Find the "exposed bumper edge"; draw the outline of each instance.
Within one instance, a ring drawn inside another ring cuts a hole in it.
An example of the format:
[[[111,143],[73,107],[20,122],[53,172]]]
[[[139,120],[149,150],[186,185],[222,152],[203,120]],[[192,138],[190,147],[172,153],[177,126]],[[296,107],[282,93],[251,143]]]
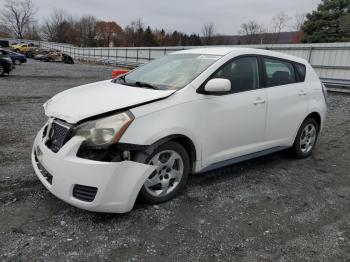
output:
[[[58,153],[54,153],[44,145],[41,140],[42,134],[42,129],[38,134],[34,142],[31,158],[33,167],[36,174],[45,187],[53,194],[64,201],[74,206],[87,210],[98,212],[122,213],[130,211],[133,207],[137,196],[142,186],[149,175],[154,171],[155,167],[141,163],[129,161],[115,162],[101,162],[88,160],[76,157],[77,150],[84,139],[80,137],[74,137],[63,146]],[[98,188],[96,196],[92,202],[85,202],[73,197],[73,189],[75,184]],[[51,185],[47,180],[42,172],[39,168],[35,153],[38,147],[41,152],[39,159],[41,165],[53,176]]]

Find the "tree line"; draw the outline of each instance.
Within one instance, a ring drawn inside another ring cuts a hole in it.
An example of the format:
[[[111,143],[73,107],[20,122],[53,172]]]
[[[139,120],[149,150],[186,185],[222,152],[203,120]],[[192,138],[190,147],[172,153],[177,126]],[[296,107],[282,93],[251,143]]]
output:
[[[55,42],[66,43],[84,47],[92,46],[125,46],[129,47],[148,46],[188,46],[234,44],[271,44],[280,43],[282,32],[293,31],[293,43],[350,41],[350,0],[322,0],[317,9],[309,14],[297,14],[291,17],[281,12],[272,17],[268,26],[256,20],[252,20],[242,23],[237,36],[220,35],[216,31],[215,24],[211,22],[204,24],[201,31],[201,35],[197,33],[188,34],[178,31],[167,31],[163,29],[154,29],[144,24],[140,18],[133,21],[124,28],[114,21],[102,21],[91,15],[85,15],[78,18],[73,17],[62,9],[54,9],[50,15],[39,24],[36,19],[37,9],[30,0],[6,0],[0,12],[0,37],[13,37],[21,39],[44,40]]]

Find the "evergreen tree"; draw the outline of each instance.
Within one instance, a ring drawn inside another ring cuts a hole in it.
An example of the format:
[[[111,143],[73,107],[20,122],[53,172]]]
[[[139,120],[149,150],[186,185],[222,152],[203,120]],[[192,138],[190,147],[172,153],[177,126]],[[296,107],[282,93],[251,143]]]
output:
[[[152,31],[150,27],[151,26],[148,26],[145,31],[144,34],[144,42],[145,46],[158,46],[158,44]]]
[[[314,43],[327,42],[335,42],[350,41],[350,0],[322,0],[322,3],[319,5],[317,10],[307,15],[307,20],[304,24],[302,28],[305,34],[302,40],[304,42]]]

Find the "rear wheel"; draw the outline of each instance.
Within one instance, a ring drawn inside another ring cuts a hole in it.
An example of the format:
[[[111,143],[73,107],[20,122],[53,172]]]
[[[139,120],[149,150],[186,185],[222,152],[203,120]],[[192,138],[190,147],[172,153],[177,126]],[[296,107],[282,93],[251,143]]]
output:
[[[319,130],[319,125],[315,119],[311,118],[307,118],[302,124],[298,132],[293,145],[293,151],[296,157],[302,159],[300,158],[305,158],[311,155],[317,141]]]
[[[190,162],[188,154],[181,144],[174,142],[168,142],[158,147],[146,160],[145,163],[152,165],[157,166],[156,170],[151,174],[145,182],[140,192],[140,199],[147,203],[155,204],[167,201],[173,198],[181,192],[185,186],[187,181],[190,170]]]
[[[20,65],[21,63],[22,62],[18,59],[15,59],[14,62],[15,65]]]

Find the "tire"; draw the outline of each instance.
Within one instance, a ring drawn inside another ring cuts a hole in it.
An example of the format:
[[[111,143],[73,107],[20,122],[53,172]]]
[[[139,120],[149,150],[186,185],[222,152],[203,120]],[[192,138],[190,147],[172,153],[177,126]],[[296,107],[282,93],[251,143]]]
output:
[[[309,157],[312,153],[316,145],[317,140],[319,132],[319,125],[315,119],[311,118],[306,118],[299,129],[293,145],[292,150],[297,159],[301,159]]]
[[[3,76],[5,72],[4,66],[1,64],[0,65],[0,76]]]
[[[15,65],[20,65],[21,63],[22,62],[18,59],[15,59],[14,62]]]
[[[161,145],[152,152],[143,162],[152,165],[161,164],[148,178],[141,189],[139,195],[139,199],[144,202],[150,204],[158,204],[170,200],[179,194],[184,188],[187,182],[190,171],[190,159],[187,152],[182,145],[175,142],[168,142]],[[170,157],[173,161],[169,162]]]

